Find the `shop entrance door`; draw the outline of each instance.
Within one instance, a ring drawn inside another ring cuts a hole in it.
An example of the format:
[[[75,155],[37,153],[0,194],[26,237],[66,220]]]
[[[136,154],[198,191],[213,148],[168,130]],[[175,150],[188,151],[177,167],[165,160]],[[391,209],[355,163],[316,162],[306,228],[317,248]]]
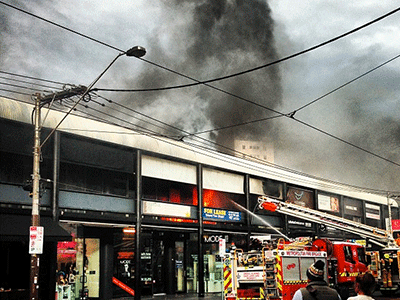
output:
[[[157,239],[154,240],[153,248],[154,258],[153,271],[155,283],[154,281],[153,292],[155,294],[167,294],[186,293],[185,251],[185,244],[184,235],[180,234],[167,233],[157,234]]]

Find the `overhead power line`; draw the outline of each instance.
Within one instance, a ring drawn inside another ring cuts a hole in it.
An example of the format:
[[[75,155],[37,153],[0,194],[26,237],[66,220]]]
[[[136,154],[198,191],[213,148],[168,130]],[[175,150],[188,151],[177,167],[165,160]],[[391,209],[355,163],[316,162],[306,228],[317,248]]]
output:
[[[332,180],[330,180],[316,176],[310,175],[303,172],[298,171],[284,167],[271,163],[258,159],[254,158],[254,160],[259,162],[260,166],[250,165],[246,164],[246,167],[251,170],[263,171],[261,165],[267,166],[271,166],[278,169],[309,178],[319,180],[328,184],[332,184],[337,185],[338,189],[340,185],[344,191],[345,188],[355,190],[361,192],[367,192],[386,195],[389,192],[384,190],[367,188],[354,185],[347,184]],[[197,144],[179,143],[178,144],[174,141],[170,140],[158,135],[154,135],[147,132],[139,132],[139,134],[145,135],[149,137],[164,143],[172,145],[183,149],[187,149],[187,146],[193,147],[202,150],[201,154],[214,158],[216,153],[215,149],[211,149]],[[136,134],[138,131],[124,125],[115,123],[107,119],[104,119],[100,117],[85,113],[94,119],[101,122],[112,125],[129,130],[133,130]],[[217,158],[223,161],[228,162],[234,165],[241,166],[246,162],[241,161],[234,157],[225,156]],[[129,124],[131,123],[121,119],[125,123]],[[241,152],[230,149],[234,152],[241,153]],[[399,192],[390,191],[393,193],[397,193]],[[190,149],[195,152],[197,150]]]
[[[328,183],[335,184],[354,189],[358,191],[368,192],[381,194],[385,194],[389,191],[385,191],[378,189],[367,188],[354,185],[352,185],[315,176],[288,168],[267,162],[259,159],[253,158],[256,161],[263,165],[270,166],[289,172],[311,178],[317,179],[324,182]],[[185,148],[188,143],[176,144],[176,142],[169,141],[162,137],[157,134],[156,135],[148,133],[135,130],[131,128],[94,115],[86,112],[84,114],[87,118],[122,128],[132,131],[136,134],[146,135],[154,139],[167,143],[172,144],[178,147]],[[191,147],[200,148],[204,151],[210,151],[209,156],[214,157],[210,153],[215,153],[215,149],[211,149],[197,144],[191,144],[190,143]],[[233,158],[226,157],[224,160],[228,161],[233,164],[242,165]],[[25,103],[19,99],[12,98],[4,95],[0,95],[2,97],[17,101],[23,103]],[[261,171],[260,167],[252,166],[245,166],[251,169]],[[124,123],[137,126],[123,119],[119,119]],[[117,134],[115,133],[123,134],[119,132],[110,132],[100,131],[104,133]],[[96,132],[99,130],[86,130],[85,131]],[[79,110],[75,108],[74,111],[79,113]],[[61,110],[55,109],[54,110],[62,112]],[[391,191],[393,193],[397,193],[399,192]],[[234,153],[235,150],[231,149]],[[241,152],[236,151],[240,154]],[[78,114],[78,116],[83,116]]]
[[[217,131],[241,126],[253,123],[261,122],[273,119],[277,117],[286,116],[291,117],[289,118],[294,118],[295,113],[306,108],[307,107],[328,96],[345,87],[358,80],[389,63],[399,58],[400,54],[394,57],[377,66],[341,85],[330,91],[300,107],[296,109],[289,113],[278,116],[263,118],[250,121],[241,123],[233,124],[228,126],[217,128],[207,130],[193,133],[190,134],[190,136],[195,135]]]
[[[63,85],[66,85],[66,83],[59,82],[50,80],[40,79],[42,78],[33,77],[25,75],[19,74],[3,71],[0,70],[0,73],[9,75],[18,77],[22,77],[27,79],[31,79],[33,80],[46,82],[51,83]]]
[[[392,15],[400,11],[400,7],[399,7],[375,19],[338,36],[326,41],[296,53],[263,65],[236,73],[217,78],[201,81],[193,78],[189,76],[143,58],[138,58],[141,60],[158,67],[168,71],[196,82],[196,83],[174,87],[165,87],[161,89],[179,88],[209,83],[217,81],[223,80],[259,70],[282,62],[293,58],[314,50],[331,43],[343,38],[367,27]],[[67,27],[59,24],[10,4],[0,1],[0,3],[6,6],[48,23],[52,25],[73,33],[97,43],[120,52],[124,52],[124,50],[111,45]],[[100,89],[106,91],[118,91],[111,89]],[[101,91],[97,87],[94,91]],[[141,90],[142,91],[149,91],[152,89]],[[130,91],[128,90],[118,90],[121,91]],[[154,90],[160,90],[159,89],[153,89]]]
[[[165,67],[142,58],[141,59],[146,62],[171,72],[178,75],[179,75],[196,82],[194,83],[174,86],[153,88],[143,89],[118,89],[96,88],[93,90],[98,91],[127,92],[137,92],[158,91],[176,89],[190,87],[202,84],[205,85],[214,82],[223,80],[242,75],[262,69],[291,59],[324,46],[352,34],[373,24],[391,15],[400,11],[400,7],[386,14],[371,21],[352,30],[321,43],[296,53],[274,61],[269,63],[264,64],[247,70],[224,76],[216,78],[203,81],[198,80],[191,77]]]
[[[59,88],[52,86],[42,84],[35,82],[31,82],[24,80],[20,80],[12,78],[1,76],[0,77],[0,78],[9,81],[16,82],[26,84],[38,86],[51,89],[59,89]]]

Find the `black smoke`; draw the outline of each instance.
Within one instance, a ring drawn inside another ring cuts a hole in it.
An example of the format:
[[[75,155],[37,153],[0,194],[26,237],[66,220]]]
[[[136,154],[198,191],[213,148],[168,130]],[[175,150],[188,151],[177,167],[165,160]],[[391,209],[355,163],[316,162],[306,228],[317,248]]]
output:
[[[152,52],[159,51],[160,63],[200,81],[221,77],[265,64],[278,58],[274,38],[274,24],[268,2],[259,0],[252,1],[236,0],[211,0],[195,1],[187,1],[163,2],[167,5],[174,5],[173,9],[176,19],[185,18],[185,26],[180,27],[178,21],[176,26],[171,28],[171,38],[176,40],[170,43],[169,51],[174,54],[169,56],[164,47],[160,46],[161,35],[152,38]],[[221,128],[249,122],[271,116],[270,111],[261,106],[276,109],[282,102],[282,92],[279,67],[274,66],[265,69],[209,84],[228,93],[225,93],[204,85],[182,90],[146,93],[135,97],[136,105],[142,110],[188,132],[194,133],[216,128]],[[226,151],[225,147],[232,148],[234,139],[267,140],[274,130],[271,122],[258,122],[249,125],[233,127],[229,129],[215,131],[201,137],[214,139],[220,146],[218,150]],[[140,86],[147,88],[194,82],[182,77],[155,69],[150,68],[140,75]],[[174,26],[166,20],[166,26]],[[249,102],[256,102],[258,106]],[[133,102],[131,97],[128,101]]]

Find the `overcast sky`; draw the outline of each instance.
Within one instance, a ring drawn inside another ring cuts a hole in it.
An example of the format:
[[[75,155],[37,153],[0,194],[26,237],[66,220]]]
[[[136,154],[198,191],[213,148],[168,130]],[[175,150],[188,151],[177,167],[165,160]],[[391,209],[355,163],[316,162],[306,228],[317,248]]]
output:
[[[139,44],[148,50],[144,59],[199,80],[211,79],[257,67],[320,44],[377,18],[397,8],[395,1],[383,0],[358,1],[324,0],[295,1],[291,0],[248,1],[230,0],[223,1],[209,0],[96,1],[92,0],[51,1],[5,0],[5,2],[122,50]],[[320,177],[345,183],[377,189],[400,191],[400,145],[399,98],[400,60],[396,59],[328,96],[297,112],[294,117],[310,126],[306,126],[289,118],[283,117],[233,129],[216,131],[201,136],[229,146],[232,137],[274,141],[276,164]],[[212,83],[214,87],[244,98],[247,102],[205,86],[160,92],[132,93],[101,93],[106,97],[189,132],[196,132],[276,116],[262,106],[287,114],[386,62],[400,54],[400,11],[374,24],[339,40],[279,64],[237,77]],[[117,55],[118,51],[57,27],[0,3],[0,30],[1,70],[65,83],[89,85]],[[193,81],[138,59],[121,57],[95,86],[101,88],[151,88],[191,83]],[[349,145],[309,127],[314,127],[356,146]],[[29,100],[26,96],[14,94],[13,97]],[[370,154],[372,153],[396,163],[392,163]],[[174,135],[170,130],[163,133]]]

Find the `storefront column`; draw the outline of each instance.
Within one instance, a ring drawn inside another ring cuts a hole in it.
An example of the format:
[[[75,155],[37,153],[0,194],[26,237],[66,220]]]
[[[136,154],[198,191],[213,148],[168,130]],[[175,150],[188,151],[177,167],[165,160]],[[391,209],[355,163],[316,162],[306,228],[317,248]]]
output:
[[[285,235],[287,235],[289,230],[288,225],[288,216],[286,215],[283,216],[284,220],[284,226],[283,230]],[[287,185],[285,182],[283,185],[283,201],[286,202],[287,200]]]
[[[103,233],[100,242],[100,258],[101,256],[100,265],[100,270],[102,270],[100,276],[100,299],[112,299],[113,293],[112,276],[113,278],[113,262],[114,258],[113,239],[113,231],[108,229],[107,230],[103,229]]]
[[[53,136],[54,140],[53,149],[53,175],[52,196],[52,213],[53,221],[58,221],[58,196],[59,192],[58,183],[59,179],[60,161],[60,133],[57,131],[55,131]]]
[[[203,190],[203,169],[201,163],[197,167],[197,183],[198,205],[198,222],[199,226],[198,231],[198,278],[199,282],[198,289],[198,297],[204,297],[205,293],[204,272],[204,264],[203,241],[203,236],[204,232],[203,223],[203,217],[202,213],[203,209],[203,198],[202,194]]]
[[[244,188],[246,203],[246,208],[248,212],[251,212],[252,210],[250,207],[250,195],[249,191],[250,183],[250,178],[248,174],[246,174],[244,180]],[[251,244],[250,243],[251,231],[251,225],[252,215],[249,213],[247,213],[246,223],[248,235],[247,233],[247,245]]]
[[[141,151],[137,149],[136,164],[136,223],[136,228],[135,251],[135,297],[134,295],[135,300],[141,300],[141,229],[142,211],[141,207],[142,187],[142,161],[141,163],[142,158]]]

